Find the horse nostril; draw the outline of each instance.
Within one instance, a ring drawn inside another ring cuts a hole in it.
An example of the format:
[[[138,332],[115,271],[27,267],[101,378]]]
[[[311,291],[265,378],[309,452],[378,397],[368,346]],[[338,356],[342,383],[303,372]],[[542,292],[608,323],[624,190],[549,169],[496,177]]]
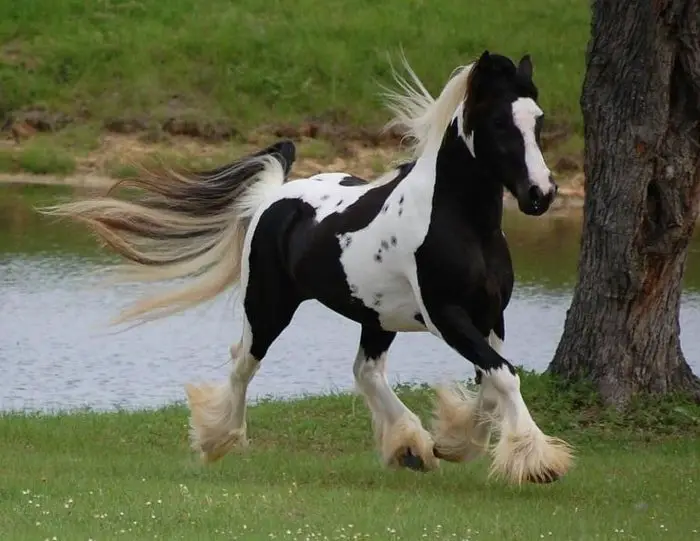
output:
[[[537,186],[532,185],[528,190],[528,196],[531,202],[535,204],[539,202],[543,199],[544,195],[543,191]]]

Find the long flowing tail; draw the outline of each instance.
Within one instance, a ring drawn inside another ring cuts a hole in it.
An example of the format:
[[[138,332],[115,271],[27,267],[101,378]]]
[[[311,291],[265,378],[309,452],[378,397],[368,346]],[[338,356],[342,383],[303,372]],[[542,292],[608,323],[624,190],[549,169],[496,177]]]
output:
[[[118,267],[120,278],[127,280],[155,281],[196,276],[196,281],[177,289],[142,299],[123,311],[114,323],[136,320],[148,321],[179,312],[211,299],[240,280],[242,254],[245,235],[251,218],[270,193],[285,182],[295,158],[295,148],[293,142],[283,141],[215,170],[185,175],[172,171],[145,174],[138,178],[119,181],[109,191],[106,196],[71,202],[38,209],[43,214],[72,218],[84,223],[109,247],[128,261]],[[136,188],[140,191],[136,197],[117,199],[115,189],[123,187]]]

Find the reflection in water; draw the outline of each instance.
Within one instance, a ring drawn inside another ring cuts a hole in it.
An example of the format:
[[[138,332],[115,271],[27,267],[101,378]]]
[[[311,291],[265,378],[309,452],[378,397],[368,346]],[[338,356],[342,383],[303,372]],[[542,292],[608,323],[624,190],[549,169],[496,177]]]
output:
[[[228,377],[228,346],[238,339],[240,324],[231,295],[186,313],[118,333],[105,325],[118,309],[142,294],[147,286],[104,286],[95,274],[107,261],[80,229],[46,223],[30,211],[25,199],[6,197],[0,194],[0,409],[63,409],[87,406],[97,409],[151,407],[182,399],[184,382]],[[551,360],[561,333],[575,275],[578,244],[578,219],[552,217],[535,219],[509,215],[505,230],[513,250],[518,280],[514,297],[506,315],[507,337],[504,354],[516,363],[542,371]],[[359,326],[310,301],[300,308],[293,322],[271,349],[251,387],[251,396],[287,396],[353,388],[352,365],[359,337]],[[391,348],[389,369],[392,382],[441,382],[473,376],[473,367],[436,338],[426,334],[402,334]],[[696,329],[700,323],[700,299],[695,252],[691,258],[681,319],[682,329]],[[682,333],[684,351],[695,371],[700,373],[700,340],[690,332]]]

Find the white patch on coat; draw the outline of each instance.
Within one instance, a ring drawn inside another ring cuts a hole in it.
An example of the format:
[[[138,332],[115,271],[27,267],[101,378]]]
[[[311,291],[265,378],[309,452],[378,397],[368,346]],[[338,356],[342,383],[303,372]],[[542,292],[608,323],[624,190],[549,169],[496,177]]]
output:
[[[536,142],[535,133],[536,122],[538,118],[542,116],[543,112],[534,100],[522,97],[515,100],[512,104],[512,114],[514,123],[521,133],[523,138],[525,153],[525,160],[530,181],[541,189],[544,194],[550,193],[554,190],[554,186],[551,180],[551,172],[546,163],[541,150]]]
[[[370,308],[378,312],[383,329],[399,332],[425,331],[426,327],[415,319],[416,314],[422,314],[425,320],[425,311],[418,291],[413,287],[417,280],[415,253],[426,237],[430,221],[434,183],[434,173],[428,164],[429,160],[419,160],[413,169],[399,184],[388,197],[384,205],[386,212],[381,212],[365,228],[353,233],[350,245],[342,251],[341,262],[349,283],[353,286],[354,295]]]
[[[456,117],[457,122],[458,134],[463,140],[469,151],[473,157],[475,157],[474,144],[474,135],[473,131],[466,133],[464,127],[464,102],[458,106],[458,107],[455,113],[455,117],[453,117],[453,122]]]
[[[502,356],[503,342],[496,334],[494,331],[491,331],[488,338],[488,342],[492,349]]]

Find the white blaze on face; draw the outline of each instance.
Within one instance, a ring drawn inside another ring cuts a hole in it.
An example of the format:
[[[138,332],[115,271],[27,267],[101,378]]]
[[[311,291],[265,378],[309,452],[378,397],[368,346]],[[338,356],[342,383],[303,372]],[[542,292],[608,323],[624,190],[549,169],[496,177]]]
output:
[[[543,115],[543,112],[533,99],[520,97],[512,103],[512,112],[514,124],[520,131],[523,137],[525,153],[525,160],[528,171],[530,181],[541,189],[544,194],[553,191],[554,187],[550,178],[551,172],[546,163],[542,153],[536,141],[535,134],[536,120]]]

